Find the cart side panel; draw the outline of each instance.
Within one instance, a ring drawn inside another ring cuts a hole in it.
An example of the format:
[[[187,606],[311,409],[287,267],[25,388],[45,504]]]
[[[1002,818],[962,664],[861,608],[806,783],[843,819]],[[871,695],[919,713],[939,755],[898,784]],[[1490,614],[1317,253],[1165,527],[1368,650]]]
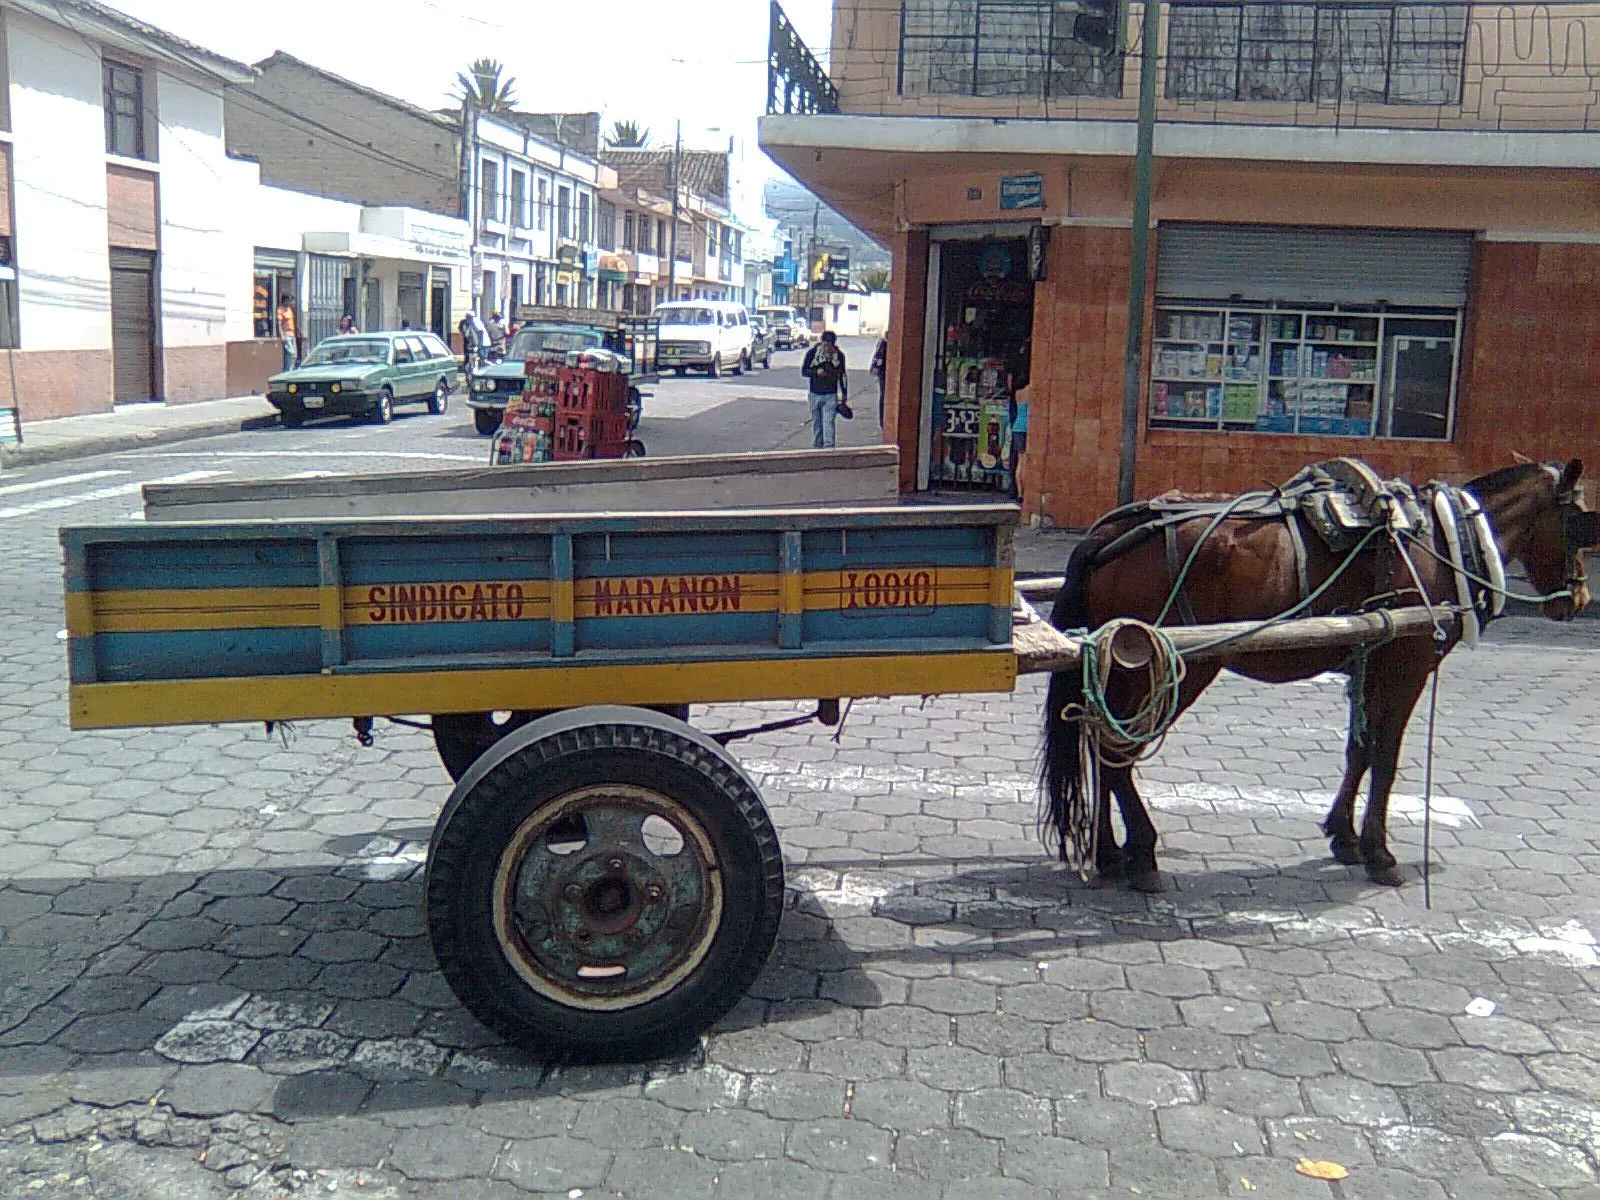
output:
[[[1015,677],[1009,640],[1010,510],[864,509],[424,521],[397,519],[262,524],[225,522],[64,530],[73,722],[77,728],[569,706],[576,703],[679,703],[1002,689]]]
[[[247,541],[194,543],[180,539],[122,543],[101,541],[70,548],[81,569],[68,575],[67,616],[73,682],[102,682],[160,678],[283,675],[317,670],[321,663],[317,547],[314,540],[267,538]]]
[[[807,531],[802,541],[805,582],[803,642],[816,647],[865,642],[911,645],[945,642],[979,645],[991,642],[993,596],[1003,594],[1009,615],[1011,571],[1009,561],[996,562],[996,526],[932,526],[919,528],[847,528]]]
[[[342,585],[341,596],[346,666],[447,655],[549,651],[552,637],[551,538],[539,535],[500,539],[477,537],[400,537],[389,533],[346,537],[339,540]]]
[[[778,645],[779,532],[658,532],[586,534],[574,537],[575,644],[577,652],[652,649],[687,655],[706,647]]]

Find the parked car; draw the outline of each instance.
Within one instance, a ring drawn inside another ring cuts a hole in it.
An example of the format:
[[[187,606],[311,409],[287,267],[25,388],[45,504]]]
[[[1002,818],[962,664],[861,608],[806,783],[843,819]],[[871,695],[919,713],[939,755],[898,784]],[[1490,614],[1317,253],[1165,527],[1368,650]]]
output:
[[[475,369],[470,378],[467,404],[473,409],[475,429],[481,434],[491,435],[500,427],[508,401],[524,389],[527,359],[534,356],[613,351],[617,342],[617,335],[593,326],[550,323],[524,325],[512,338],[502,361],[485,364]],[[641,419],[644,396],[641,386],[647,380],[636,375],[631,379],[627,404],[630,432],[636,429]],[[628,355],[617,350],[620,368],[626,372],[630,363]]]
[[[770,369],[772,364],[772,354],[775,347],[775,336],[766,318],[757,313],[750,318],[752,334],[751,357],[752,366],[758,363],[765,369]]]
[[[740,303],[716,300],[685,300],[658,305],[653,314],[658,320],[657,365],[660,370],[673,369],[680,377],[690,368],[702,369],[715,378],[728,368],[739,374],[752,366],[750,315]]]
[[[283,426],[297,428],[308,418],[339,415],[352,416],[368,415],[379,424],[391,421],[397,403],[424,402],[431,413],[444,414],[457,376],[457,364],[449,347],[433,333],[406,330],[331,337],[319,343],[297,368],[269,377],[267,399],[279,412]]]
[[[804,317],[798,310],[788,306],[770,306],[757,309],[757,315],[766,317],[772,327],[775,349],[782,350],[805,347],[810,341],[809,327]]]

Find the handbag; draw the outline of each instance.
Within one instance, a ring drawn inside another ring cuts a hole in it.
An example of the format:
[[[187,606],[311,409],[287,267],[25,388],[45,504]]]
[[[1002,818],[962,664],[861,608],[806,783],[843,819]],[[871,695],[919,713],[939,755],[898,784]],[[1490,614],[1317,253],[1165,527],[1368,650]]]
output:
[[[840,418],[847,420],[853,419],[854,414],[846,399],[841,396],[838,400],[836,406],[836,415]]]

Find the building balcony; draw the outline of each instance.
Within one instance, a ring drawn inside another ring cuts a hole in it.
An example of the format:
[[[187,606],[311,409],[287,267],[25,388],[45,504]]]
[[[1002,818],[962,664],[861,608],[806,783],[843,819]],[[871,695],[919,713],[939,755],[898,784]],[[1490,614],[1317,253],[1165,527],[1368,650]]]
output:
[[[1177,0],[1162,6],[1157,155],[1504,166],[1600,167],[1600,144],[1571,134],[1600,132],[1600,5],[1590,0],[1344,4],[1331,0],[1271,3]],[[830,79],[774,6],[769,64],[769,116],[762,121],[762,145],[808,152],[828,146],[987,153],[1132,153],[1141,66],[1142,5],[1125,8],[1124,50],[1103,52],[1075,39],[1077,5],[1049,0],[1011,0],[955,5],[932,0],[836,0]],[[862,126],[863,117],[883,118],[874,134]]]

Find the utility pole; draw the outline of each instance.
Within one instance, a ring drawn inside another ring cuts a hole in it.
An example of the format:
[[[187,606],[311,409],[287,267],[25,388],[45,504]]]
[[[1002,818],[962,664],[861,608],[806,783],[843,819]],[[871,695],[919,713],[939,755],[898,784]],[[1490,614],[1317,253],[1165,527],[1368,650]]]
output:
[[[681,143],[681,119],[675,124],[675,138],[671,172],[671,184],[672,190],[668,301],[677,300],[676,267],[678,259],[679,213],[680,204],[679,187],[682,148]]]
[[[469,222],[471,234],[469,248],[469,275],[468,284],[469,308],[473,306],[479,287],[479,274],[477,266],[480,238],[480,207],[476,194],[477,161],[476,142],[476,97],[468,90],[462,93],[462,217]]]
[[[1134,500],[1139,402],[1142,378],[1143,327],[1149,247],[1149,224],[1152,182],[1153,137],[1156,115],[1156,89],[1158,66],[1160,0],[1144,0],[1143,8],[1141,69],[1134,182],[1131,266],[1127,327],[1117,502],[1122,506]]]
[[[820,208],[820,202],[816,202],[814,206],[810,241],[808,249],[807,270],[807,320],[809,324],[820,310],[815,298],[815,271],[818,255],[817,251]]]

